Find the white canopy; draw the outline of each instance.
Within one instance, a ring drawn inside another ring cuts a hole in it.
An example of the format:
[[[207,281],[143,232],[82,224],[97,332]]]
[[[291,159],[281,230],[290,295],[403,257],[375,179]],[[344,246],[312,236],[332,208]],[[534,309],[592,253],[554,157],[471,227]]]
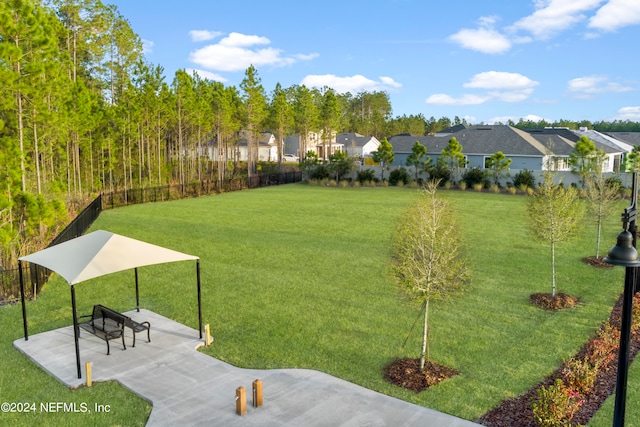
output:
[[[93,232],[59,244],[20,258],[21,261],[26,261],[40,265],[59,274],[71,285],[104,275],[138,267],[177,261],[198,260],[198,257],[182,253],[102,230]]]
[[[21,262],[25,261],[43,266],[55,272],[64,278],[70,284],[74,330],[76,361],[78,378],[81,378],[81,370],[79,346],[79,332],[75,293],[75,284],[97,277],[129,269],[135,269],[136,308],[139,312],[139,300],[137,267],[178,261],[195,260],[196,264],[199,335],[202,339],[202,314],[199,257],[182,253],[102,230],[98,230],[23,257],[19,258],[22,308],[25,340],[28,340],[28,330],[24,286]]]

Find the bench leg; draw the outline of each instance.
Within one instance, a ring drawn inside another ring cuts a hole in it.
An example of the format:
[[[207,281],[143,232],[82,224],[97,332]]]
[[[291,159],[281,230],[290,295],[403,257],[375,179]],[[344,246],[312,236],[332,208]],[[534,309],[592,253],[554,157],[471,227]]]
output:
[[[133,331],[133,342],[132,347],[135,347],[136,337],[136,333],[137,332]]]
[[[122,335],[122,339],[123,349],[126,350],[126,346],[124,336],[125,335],[123,331]]]
[[[107,350],[107,355],[110,355],[110,346],[109,341],[110,340],[106,339],[107,346],[108,352]]]
[[[150,328],[147,328],[148,341],[150,344]]]

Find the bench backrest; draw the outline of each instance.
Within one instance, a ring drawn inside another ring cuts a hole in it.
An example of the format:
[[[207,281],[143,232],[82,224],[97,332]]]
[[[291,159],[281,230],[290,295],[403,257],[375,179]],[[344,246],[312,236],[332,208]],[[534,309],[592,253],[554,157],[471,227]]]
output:
[[[94,305],[94,310],[92,316],[94,320],[98,318],[107,318],[113,320],[119,324],[123,325],[128,317],[113,310],[108,308],[101,305]]]

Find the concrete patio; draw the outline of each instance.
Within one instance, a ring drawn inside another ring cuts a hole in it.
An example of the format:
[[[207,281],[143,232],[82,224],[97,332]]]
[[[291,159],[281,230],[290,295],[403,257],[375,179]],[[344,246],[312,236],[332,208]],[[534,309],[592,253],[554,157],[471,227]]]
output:
[[[146,342],[146,334],[138,334],[135,348],[131,347],[132,337],[129,329],[126,336],[127,350],[116,340],[111,341],[111,355],[107,356],[105,342],[83,330],[80,335],[80,351],[83,379],[77,379],[73,327],[69,326],[14,341],[14,346],[48,372],[70,388],[78,387],[86,382],[85,362],[91,361],[93,382],[114,380],[154,404],[147,426],[185,426],[210,425],[239,426],[408,426],[469,427],[477,424],[384,395],[317,371],[301,369],[254,370],[237,368],[195,350],[204,342],[198,338],[197,331],[145,309],[126,313],[135,320],[151,322],[151,343]],[[263,384],[264,405],[258,408],[251,407],[252,383],[259,378]],[[236,415],[235,390],[241,386],[247,390],[247,413],[243,416]]]

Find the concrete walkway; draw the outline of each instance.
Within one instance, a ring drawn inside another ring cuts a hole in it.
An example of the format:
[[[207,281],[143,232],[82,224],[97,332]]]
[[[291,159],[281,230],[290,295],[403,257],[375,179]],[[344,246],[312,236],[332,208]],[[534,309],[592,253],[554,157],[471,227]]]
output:
[[[147,426],[196,426],[200,425],[253,426],[420,426],[466,427],[477,426],[474,423],[390,397],[317,371],[300,369],[254,370],[237,368],[201,353],[195,349],[202,344],[197,331],[147,310],[127,312],[132,319],[151,322],[151,343],[147,343],[145,334],[138,334],[135,348],[129,347],[132,340],[129,330],[126,337],[127,351],[115,340],[111,342],[111,355],[107,356],[105,342],[81,329],[80,349],[83,378],[85,362],[91,361],[93,381],[115,380],[154,404]],[[14,341],[14,346],[68,387],[73,388],[84,384],[87,378],[77,379],[73,328],[70,326],[32,336],[26,341],[22,338]],[[247,413],[243,416],[236,415],[235,391],[241,385],[247,390]],[[262,408],[252,408],[252,382],[257,379],[262,380],[264,401]]]

